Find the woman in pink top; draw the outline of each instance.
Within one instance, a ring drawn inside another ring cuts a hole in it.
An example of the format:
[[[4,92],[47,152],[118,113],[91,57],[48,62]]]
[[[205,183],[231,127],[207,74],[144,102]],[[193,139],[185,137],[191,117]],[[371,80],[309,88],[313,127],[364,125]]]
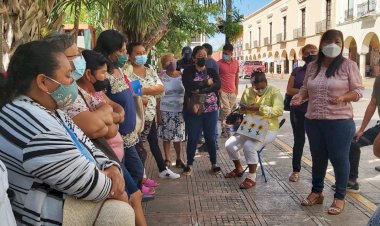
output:
[[[358,101],[362,96],[363,87],[360,74],[356,63],[343,57],[342,55],[343,47],[343,35],[341,31],[335,30],[328,30],[322,36],[319,47],[318,60],[309,64],[306,70],[304,81],[299,93],[293,97],[291,105],[297,106],[308,100],[308,107],[305,122],[305,128],[309,141],[313,164],[312,169],[312,190],[308,197],[303,200],[301,204],[305,206],[311,206],[317,204],[322,204],[324,197],[322,193],[324,186],[324,180],[329,159],[332,163],[336,180],[336,188],[333,202],[328,211],[329,214],[335,215],[339,214],[343,211],[345,204],[345,198],[349,172],[349,152],[350,144],[355,132],[355,125],[353,119],[353,113],[351,101]]]

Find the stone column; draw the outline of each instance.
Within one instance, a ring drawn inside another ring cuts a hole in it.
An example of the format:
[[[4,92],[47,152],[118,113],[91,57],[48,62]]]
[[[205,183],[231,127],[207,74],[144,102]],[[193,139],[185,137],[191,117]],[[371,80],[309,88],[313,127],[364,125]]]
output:
[[[365,78],[366,61],[366,54],[361,53],[360,55],[359,62],[359,70],[362,77],[363,78]]]
[[[277,74],[277,68],[278,66],[276,61],[274,61],[274,70],[273,74]]]
[[[284,71],[285,67],[285,62],[283,59],[281,62],[281,74],[284,74],[285,73],[285,69]]]

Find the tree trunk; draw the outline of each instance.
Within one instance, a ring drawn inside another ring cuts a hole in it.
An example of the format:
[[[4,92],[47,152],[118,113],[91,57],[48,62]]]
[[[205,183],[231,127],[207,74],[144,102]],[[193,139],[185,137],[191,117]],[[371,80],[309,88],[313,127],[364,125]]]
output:
[[[77,43],[77,39],[79,31],[80,16],[81,10],[81,6],[82,0],[77,0],[75,3],[75,7],[74,22],[74,26],[73,30],[74,34],[73,33],[75,43]]]
[[[226,0],[226,20],[227,22],[231,22],[232,20],[232,0]],[[226,35],[225,43],[228,44],[226,43],[230,43],[230,38]]]

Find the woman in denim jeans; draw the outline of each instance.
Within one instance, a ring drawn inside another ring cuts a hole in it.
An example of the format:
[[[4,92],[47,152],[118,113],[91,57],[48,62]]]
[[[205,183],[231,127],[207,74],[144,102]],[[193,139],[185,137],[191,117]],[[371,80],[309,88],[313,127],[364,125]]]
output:
[[[312,190],[308,197],[303,200],[301,204],[305,206],[311,206],[317,204],[322,204],[324,197],[322,193],[324,186],[324,180],[326,172],[329,159],[333,165],[336,182],[336,190],[334,196],[334,201],[328,210],[328,214],[335,215],[339,214],[343,211],[345,204],[346,187],[349,173],[349,150],[351,142],[355,132],[355,125],[353,119],[353,113],[351,101],[358,101],[362,96],[363,89],[360,73],[356,63],[343,57],[342,54],[344,41],[342,32],[337,30],[328,30],[322,36],[319,47],[318,59],[307,66],[304,82],[298,94],[293,97],[291,105],[296,106],[300,105],[307,100],[309,101],[305,122],[305,128],[309,141],[313,164],[312,169]]]
[[[374,214],[372,216],[367,225],[368,226],[375,226],[380,225],[380,207],[378,207]],[[377,135],[376,139],[374,140],[373,147],[373,152],[376,157],[380,158],[380,135]]]

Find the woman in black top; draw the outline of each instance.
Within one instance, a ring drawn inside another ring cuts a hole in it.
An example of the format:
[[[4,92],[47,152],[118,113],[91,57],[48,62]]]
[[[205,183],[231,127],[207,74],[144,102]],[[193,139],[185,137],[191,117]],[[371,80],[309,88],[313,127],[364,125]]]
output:
[[[186,129],[188,136],[187,149],[186,147],[187,157],[187,166],[184,170],[184,175],[191,175],[192,171],[197,142],[201,132],[203,130],[204,135],[212,166],[211,169],[216,175],[221,172],[220,168],[216,164],[216,144],[215,131],[218,118],[219,101],[218,92],[221,86],[218,72],[211,68],[206,68],[205,63],[207,55],[206,49],[201,46],[196,46],[193,51],[192,55],[192,59],[195,64],[188,67],[183,71],[183,83],[185,90],[184,112]],[[189,103],[188,102],[191,97],[196,95],[202,95],[204,99],[201,103],[200,110],[198,114],[188,108]]]

